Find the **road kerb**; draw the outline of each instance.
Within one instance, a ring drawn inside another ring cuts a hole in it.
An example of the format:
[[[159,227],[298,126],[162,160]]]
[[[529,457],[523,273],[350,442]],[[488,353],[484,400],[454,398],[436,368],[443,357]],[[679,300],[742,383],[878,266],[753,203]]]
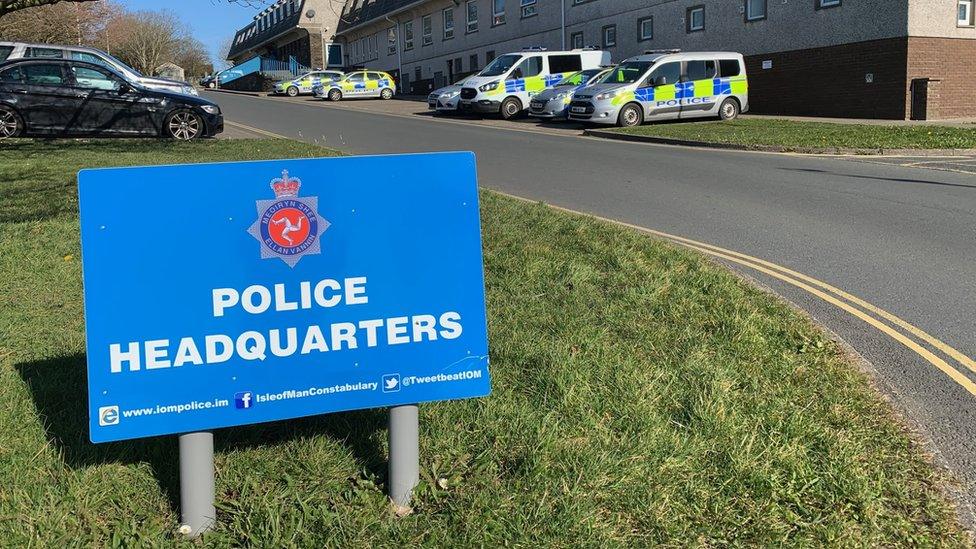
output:
[[[586,129],[582,133],[587,136],[615,140],[634,142],[683,146],[718,149],[820,155],[887,156],[960,156],[976,154],[976,149],[904,149],[821,147],[797,147],[766,145],[748,145],[690,140],[664,137],[635,135],[622,133],[610,130]]]

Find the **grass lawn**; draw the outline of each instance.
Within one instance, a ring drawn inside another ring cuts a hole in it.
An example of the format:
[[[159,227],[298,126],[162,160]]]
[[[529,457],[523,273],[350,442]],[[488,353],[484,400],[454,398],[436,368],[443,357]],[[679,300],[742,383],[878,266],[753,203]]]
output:
[[[976,129],[925,125],[904,126],[843,124],[769,119],[738,119],[729,122],[709,121],[645,125],[632,128],[622,128],[613,130],[625,134],[748,146],[775,146],[790,149],[818,148],[881,149],[976,149]]]
[[[393,518],[385,498],[386,414],[370,410],[216,432],[218,529],[203,540],[208,547],[303,547],[540,547],[723,546],[728,545],[963,546],[968,542],[939,486],[943,481],[848,358],[801,315],[696,254],[608,224],[485,193],[482,205],[494,386],[491,398],[421,406],[422,479],[414,515]],[[218,141],[189,144],[153,141],[5,142],[0,150],[0,546],[191,546],[177,535],[178,471],[176,436],[95,446],[87,442],[85,366],[75,173],[80,167],[327,155],[331,152],[295,141]]]

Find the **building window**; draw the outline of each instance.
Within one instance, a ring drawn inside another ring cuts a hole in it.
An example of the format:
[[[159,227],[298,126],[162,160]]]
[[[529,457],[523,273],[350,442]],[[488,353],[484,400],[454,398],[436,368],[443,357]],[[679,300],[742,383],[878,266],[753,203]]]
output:
[[[703,31],[705,27],[705,6],[696,6],[687,9],[687,33]]]
[[[387,32],[388,40],[388,54],[392,54],[396,53],[397,49],[397,44],[396,31],[394,27],[390,27]]]
[[[462,63],[462,57],[458,57],[453,60],[453,70],[455,74],[459,74],[464,71],[463,70]]]
[[[575,32],[571,34],[570,41],[572,49],[580,49],[584,47],[584,36],[583,32]]]
[[[616,45],[616,25],[610,25],[602,27],[602,42],[604,48],[612,47]]]
[[[653,17],[649,16],[641,19],[638,21],[639,31],[639,39],[642,41],[653,40]]]
[[[443,10],[442,14],[443,16],[443,38],[446,40],[454,37],[454,8],[448,8]]]
[[[840,6],[842,1],[843,0],[816,0],[817,4],[817,8],[820,9]]]
[[[492,26],[501,25],[506,22],[505,9],[505,4],[506,0],[492,0]]]
[[[478,31],[478,8],[475,0],[468,0],[466,3],[466,32],[470,33]]]
[[[404,51],[408,51],[413,49],[414,44],[413,25],[413,21],[408,21],[403,24],[403,47]]]
[[[974,26],[973,7],[973,0],[959,0],[957,11],[957,25],[965,27]]]
[[[432,44],[432,15],[426,15],[422,17],[422,44],[425,46]]]
[[[745,0],[745,16],[747,21],[755,21],[765,19],[767,15],[767,0]]]
[[[474,72],[480,69],[478,63],[479,59],[478,54],[471,54],[469,59],[470,67],[470,71]]]
[[[537,0],[520,0],[521,10],[521,17],[525,18],[537,15]]]
[[[419,82],[422,78],[422,70],[421,66],[416,66],[414,72],[414,74],[415,78],[414,77],[415,82]]]

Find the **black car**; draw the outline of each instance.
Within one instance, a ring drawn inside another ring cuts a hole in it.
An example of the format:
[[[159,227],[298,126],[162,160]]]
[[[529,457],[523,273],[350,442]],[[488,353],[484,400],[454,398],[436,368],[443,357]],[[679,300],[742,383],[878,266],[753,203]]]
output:
[[[46,59],[24,59],[0,64],[0,138],[35,135],[42,136],[160,136],[183,140],[214,136],[223,131],[223,120],[219,107],[214,103],[200,97],[165,91],[148,89],[128,81],[120,74],[102,65],[79,61]]]

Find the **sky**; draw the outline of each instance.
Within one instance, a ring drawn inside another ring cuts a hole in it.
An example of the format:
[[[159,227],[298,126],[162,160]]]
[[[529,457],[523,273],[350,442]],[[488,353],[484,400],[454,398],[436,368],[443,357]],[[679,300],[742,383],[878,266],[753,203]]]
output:
[[[141,10],[152,11],[163,9],[176,13],[184,22],[190,25],[192,35],[208,47],[213,61],[222,60],[223,52],[219,51],[225,41],[233,37],[236,31],[250,22],[255,14],[261,9],[261,5],[266,5],[270,2],[266,0],[250,0],[251,6],[239,5],[223,0],[116,0],[121,4],[133,11]]]

